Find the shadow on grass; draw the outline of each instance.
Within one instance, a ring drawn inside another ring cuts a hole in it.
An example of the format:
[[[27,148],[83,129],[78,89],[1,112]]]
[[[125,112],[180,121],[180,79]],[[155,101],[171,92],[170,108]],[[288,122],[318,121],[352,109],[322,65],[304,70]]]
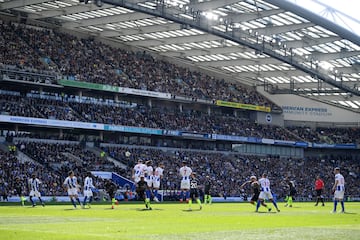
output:
[[[139,211],[162,211],[165,209],[154,208],[150,209],[144,208],[137,208],[134,210]]]
[[[200,209],[185,209],[181,211],[187,212],[200,211],[202,210]]]
[[[264,214],[275,214],[278,212],[274,212],[262,211],[257,211],[259,212],[255,212],[253,213]]]

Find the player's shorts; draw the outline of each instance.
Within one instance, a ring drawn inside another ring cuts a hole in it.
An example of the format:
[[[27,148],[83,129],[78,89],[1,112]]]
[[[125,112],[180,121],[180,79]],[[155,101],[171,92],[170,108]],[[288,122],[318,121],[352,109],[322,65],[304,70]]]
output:
[[[340,191],[336,190],[334,194],[334,198],[337,199],[343,199],[344,197],[344,191]]]
[[[251,201],[255,202],[258,201],[260,193],[257,193],[252,195]]]
[[[161,188],[160,187],[160,184],[161,180],[160,182],[160,177],[153,176],[155,177],[153,177],[153,181],[152,184],[153,182],[153,187],[157,189]]]
[[[290,190],[289,196],[294,197],[296,194],[297,193],[295,189],[291,189],[293,190]]]
[[[39,191],[37,191],[31,190],[29,196],[34,197],[41,197],[41,195]]]
[[[317,191],[316,189],[316,195],[317,197],[321,197],[322,195],[322,189],[318,189]]]
[[[189,179],[185,179],[181,180],[181,183],[180,188],[183,189],[189,190],[190,188],[190,179],[188,178]]]
[[[140,181],[140,176],[136,176],[135,174],[134,178],[134,182],[137,183]]]
[[[270,191],[261,191],[259,195],[259,198],[262,199],[273,199],[273,197]]]
[[[199,197],[199,193],[198,193],[197,189],[191,189],[190,192],[190,199],[195,199]]]
[[[150,187],[154,186],[153,185],[153,179],[151,175],[150,177],[146,177],[145,180],[147,182],[147,186]]]
[[[83,191],[84,197],[92,197],[93,196],[93,192],[90,190],[85,190]]]
[[[75,188],[71,188],[70,190],[70,187],[67,191],[69,196],[79,195],[78,194],[78,190]]]

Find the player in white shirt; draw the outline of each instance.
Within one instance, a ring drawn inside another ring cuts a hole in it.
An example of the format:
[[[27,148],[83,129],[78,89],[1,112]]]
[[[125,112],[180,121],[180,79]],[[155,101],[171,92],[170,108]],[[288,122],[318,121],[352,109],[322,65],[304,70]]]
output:
[[[41,182],[36,176],[35,174],[32,174],[32,176],[28,181],[28,185],[30,193],[29,192],[29,197],[33,207],[37,206],[36,205],[34,201],[33,202],[33,197],[38,197],[39,200],[43,207],[45,206],[41,198],[41,195],[39,189]]]
[[[151,167],[152,162],[153,161],[149,160],[145,162],[146,166],[146,167],[144,171],[145,180],[147,183],[149,188],[152,188],[153,183],[152,185],[153,173],[154,171],[152,165]]]
[[[334,206],[333,213],[336,213],[336,210],[338,202],[340,201],[342,209],[342,211],[340,212],[344,213],[345,212],[344,203],[345,182],[343,175],[340,172],[340,168],[338,167],[337,166],[334,170],[335,178],[335,182],[332,189],[334,193]]]
[[[68,174],[68,176],[65,180],[63,184],[63,186],[67,189],[68,195],[75,209],[76,208],[77,208],[76,204],[74,200],[76,200],[81,206],[81,203],[78,196],[79,186],[77,182],[77,178],[74,176],[74,172],[72,171],[71,170]]]
[[[136,184],[137,183],[140,181],[140,177],[141,175],[144,176],[145,172],[147,166],[144,163],[143,165],[143,160],[141,159],[139,159],[137,164],[136,164],[132,170],[132,177]]]
[[[266,205],[264,201],[266,199],[267,199],[272,202],[278,212],[280,212],[280,211],[276,203],[273,198],[270,187],[270,182],[268,178],[267,179],[267,174],[264,173],[262,176],[263,177],[259,179],[260,189],[260,193],[256,208],[256,212],[258,212],[258,208],[260,207],[260,204],[268,209],[269,213],[271,210],[271,208]]]
[[[185,193],[185,198],[188,200],[190,196],[189,189],[190,191],[190,178],[192,171],[192,169],[191,168],[187,166],[187,162],[183,160],[182,165],[183,165],[179,170],[181,178],[181,182],[180,187],[181,191],[180,196],[180,201],[183,201],[184,195]]]
[[[94,184],[93,186],[93,181],[91,172],[89,172],[88,171],[87,176],[84,181],[84,185],[83,194],[84,194],[83,205],[82,207],[84,208],[86,204],[87,199],[89,198],[88,206],[90,209],[91,205],[89,204],[91,204],[93,197],[93,191],[95,188]]]
[[[154,201],[158,202],[159,200],[158,195],[158,191],[160,188],[161,180],[163,176],[164,168],[164,164],[162,163],[160,163],[158,167],[157,166],[154,172],[152,181],[153,183],[153,187]]]

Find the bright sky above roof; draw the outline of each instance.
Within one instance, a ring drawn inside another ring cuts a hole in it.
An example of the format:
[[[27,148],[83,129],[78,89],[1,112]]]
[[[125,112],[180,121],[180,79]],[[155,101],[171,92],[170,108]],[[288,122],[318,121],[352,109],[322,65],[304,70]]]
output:
[[[360,16],[359,18],[360,0],[288,0],[290,1],[328,19],[329,20],[355,33],[360,36]],[[330,6],[330,8],[328,8],[323,4]]]

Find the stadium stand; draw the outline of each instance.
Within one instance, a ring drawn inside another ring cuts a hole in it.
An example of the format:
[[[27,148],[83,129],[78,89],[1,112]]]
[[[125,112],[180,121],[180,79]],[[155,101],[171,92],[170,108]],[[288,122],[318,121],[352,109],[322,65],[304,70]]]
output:
[[[2,68],[9,68],[15,70],[22,70],[45,73],[53,71],[50,75],[61,75],[66,79],[112,85],[154,91],[170,93],[174,95],[185,96],[195,99],[202,99],[213,100],[217,99],[271,107],[276,108],[274,104],[253,90],[248,89],[238,84],[234,84],[205,75],[199,72],[193,72],[162,60],[158,60],[144,52],[133,52],[113,48],[107,45],[97,42],[92,39],[79,39],[71,35],[45,29],[33,28],[20,25],[1,23],[2,35],[0,42],[3,49],[1,58]],[[13,44],[6,44],[8,42]]]
[[[332,169],[336,166],[340,166],[347,182],[347,196],[358,196],[359,165],[358,160],[336,155],[300,159],[271,156],[242,155],[232,152],[205,151],[191,150],[119,146],[103,148],[108,155],[127,165],[127,169],[117,168],[110,162],[100,157],[80,144],[78,136],[70,135],[61,138],[76,141],[59,141],[56,136],[48,136],[54,139],[55,143],[39,137],[35,130],[26,136],[26,141],[17,142],[17,148],[36,162],[20,162],[12,153],[0,152],[1,191],[14,194],[14,175],[20,176],[25,181],[34,171],[44,183],[43,188],[44,194],[52,196],[63,195],[62,181],[68,170],[72,169],[81,176],[87,170],[104,170],[116,172],[125,177],[130,178],[131,169],[138,158],[153,160],[156,163],[165,162],[166,170],[163,186],[165,191],[177,191],[179,184],[178,169],[182,160],[187,160],[192,168],[199,173],[200,183],[207,174],[211,176],[214,195],[223,197],[244,195],[239,186],[251,176],[267,172],[273,184],[273,190],[281,199],[287,192],[284,182],[285,176],[295,179],[298,191],[298,196],[305,200],[312,199],[314,175],[321,174],[326,183],[328,198],[330,194],[329,189],[333,181]],[[145,52],[131,52],[127,50],[117,49],[91,39],[79,39],[71,35],[54,31],[15,24],[1,23],[0,28],[0,70],[5,80],[23,81],[38,84],[56,85],[58,79],[89,82],[169,93],[175,96],[184,96],[194,99],[214,100],[218,99],[262,106],[278,107],[255,91],[234,83],[229,83],[155,58]],[[2,86],[0,97],[0,113],[5,115],[120,125],[185,131],[199,133],[222,134],[283,140],[298,140],[322,143],[360,143],[360,129],[291,127],[287,128],[258,124],[247,116],[243,116],[215,111],[210,114],[196,109],[185,109],[181,112],[173,106],[157,104],[151,107],[143,102],[117,101],[100,97],[82,97],[66,94],[60,90],[51,92],[35,91],[30,88],[25,91],[8,90]],[[132,152],[129,158],[123,154],[127,151]],[[102,183],[99,178],[96,183],[101,187]]]

